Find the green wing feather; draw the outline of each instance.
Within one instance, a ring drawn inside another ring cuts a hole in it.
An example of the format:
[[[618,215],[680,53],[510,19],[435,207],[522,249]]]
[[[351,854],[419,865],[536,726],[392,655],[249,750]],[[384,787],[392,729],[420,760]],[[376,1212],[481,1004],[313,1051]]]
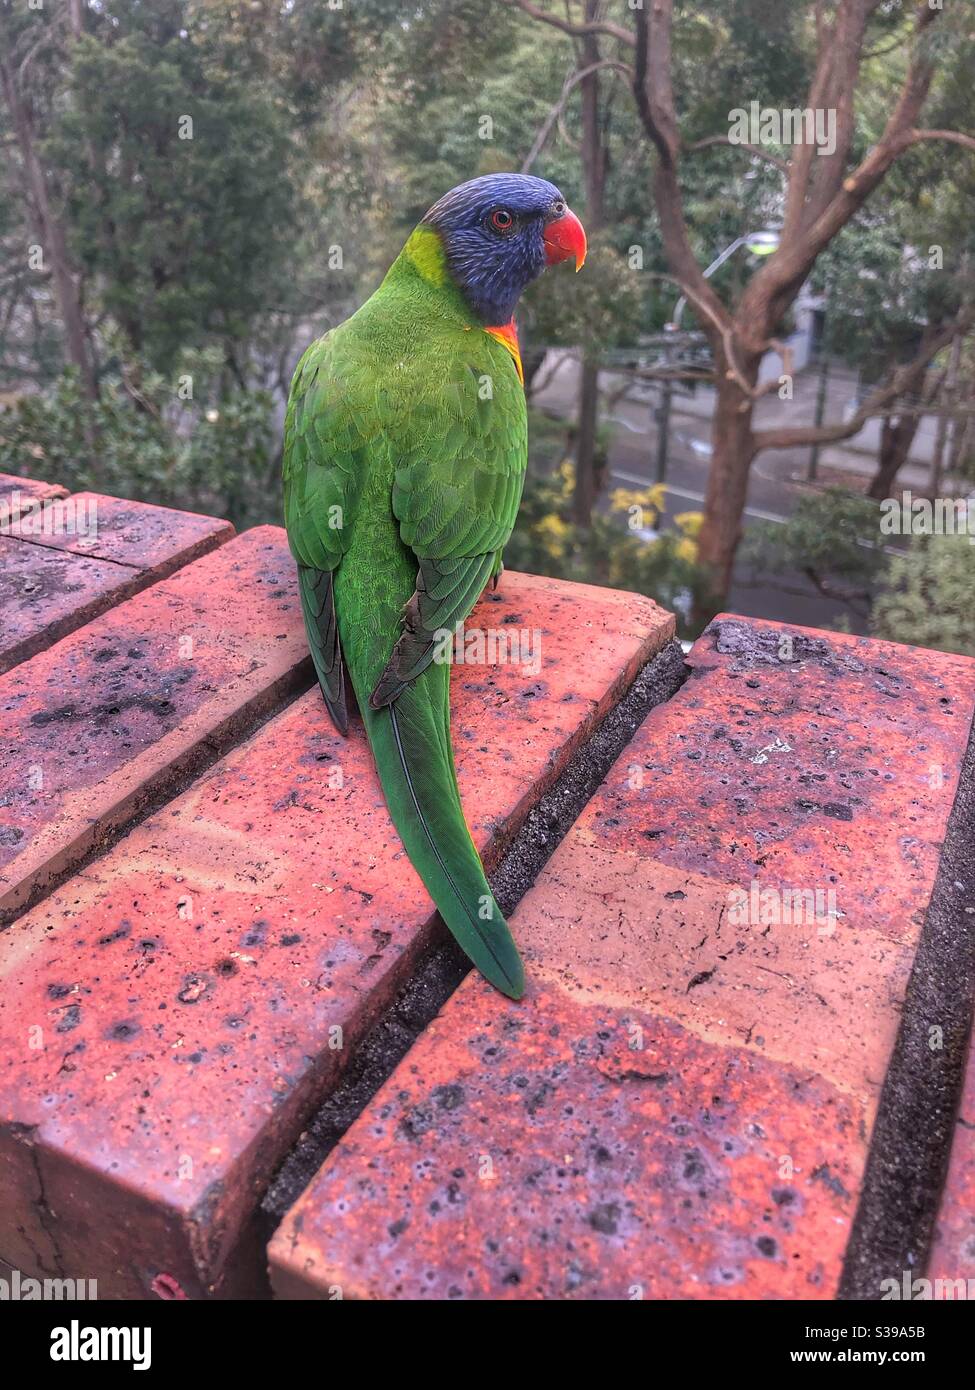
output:
[[[490,356],[504,351],[482,336],[485,372],[461,357],[435,401],[426,396],[414,404],[411,446],[397,460],[392,501],[402,540],[416,554],[418,565],[414,594],[405,612],[403,630],[387,666],[369,699],[374,708],[391,702],[433,659],[436,632],[453,629],[467,617],[489,580],[500,571],[502,550],[512,531],[521,497],[527,460],[527,419],[522,392],[509,358],[491,363]]]
[[[330,716],[340,732],[346,734],[348,723],[344,666],[335,611],[333,573],[349,543],[348,519],[355,503],[364,469],[368,466],[368,445],[375,440],[376,432],[356,427],[354,420],[366,421],[362,411],[355,409],[355,392],[367,384],[352,371],[347,375],[337,368],[334,335],[330,333],[307,349],[295,372],[285,420],[284,471],[285,518],[290,545],[298,565],[299,591],[312,660]]]
[[[394,287],[386,286],[355,316],[309,349],[296,371],[285,424],[285,508],[289,538],[299,569],[304,615],[319,682],[333,719],[343,732],[346,717],[340,672],[347,665],[392,818],[409,856],[453,935],[483,974],[504,993],[519,998],[525,986],[521,959],[487,882],[460,805],[449,731],[449,666],[432,661],[434,633],[463,622],[494,574],[517,514],[527,459],[527,419],[523,392],[505,348],[436,307],[425,322],[415,303],[399,317]]]
[[[345,671],[339,639],[334,600],[333,572],[298,565],[299,591],[310,651],[321,690],[331,717],[338,731],[344,735],[348,730],[348,711],[345,690]]]

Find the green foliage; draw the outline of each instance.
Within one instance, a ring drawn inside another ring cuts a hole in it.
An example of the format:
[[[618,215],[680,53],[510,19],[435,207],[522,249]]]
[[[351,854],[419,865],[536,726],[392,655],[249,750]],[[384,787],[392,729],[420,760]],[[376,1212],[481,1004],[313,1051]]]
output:
[[[179,400],[172,381],[144,365],[137,373],[129,366],[105,376],[99,401],[92,408],[85,402],[74,371],[64,372],[44,393],[25,395],[0,415],[0,471],[49,477],[74,490],[93,489],[111,494],[224,515],[239,526],[279,517],[277,469],[268,479],[268,459],[274,459],[275,446],[271,398],[266,392],[229,388],[218,394],[219,354],[212,351],[187,355],[182,362],[184,382],[192,380],[193,399]],[[273,500],[268,517],[268,492]]]
[[[871,632],[889,640],[975,656],[975,610],[971,601],[975,588],[975,546],[967,535],[913,536],[905,553],[893,554],[883,545],[878,504],[846,490],[837,488],[804,496],[792,518],[785,525],[767,524],[750,528],[743,556],[759,572],[775,574],[796,570],[813,578],[830,596],[851,602],[872,597],[869,617]]]
[[[523,339],[551,346],[573,346],[583,342],[594,355],[621,345],[633,344],[647,319],[644,296],[651,286],[649,279],[630,269],[625,259],[613,244],[614,236],[601,231],[590,239],[590,247],[583,273],[566,284],[566,272],[544,275],[529,288],[524,297],[521,319],[525,325]]]
[[[865,586],[875,582],[884,569],[885,559],[880,537],[878,504],[856,493],[836,487],[821,492],[804,493],[788,523],[759,523],[750,527],[743,545],[742,558],[756,569],[768,573],[780,573],[787,570],[835,576],[850,584]]]
[[[579,42],[496,0],[354,0],[336,8],[317,0],[103,0],[82,6],[83,35],[75,37],[64,6],[0,2],[0,42],[26,69],[23,83],[54,212],[67,232],[102,396],[90,410],[68,372],[52,273],[28,267],[24,249],[37,239],[9,113],[0,99],[0,136],[10,157],[0,162],[0,399],[15,402],[0,418],[0,466],[176,505],[228,512],[238,523],[279,517],[279,420],[291,371],[303,347],[370,294],[416,219],[448,186],[477,173],[520,167],[580,58]],[[828,293],[828,347],[874,380],[915,348],[922,328],[950,317],[975,278],[975,159],[956,145],[930,140],[905,152],[861,211],[816,263],[811,287]],[[703,266],[743,231],[782,219],[782,174],[765,161],[720,144],[693,151],[694,142],[728,131],[728,111],[750,103],[793,108],[807,89],[815,53],[814,0],[676,0],[673,51],[685,217],[694,254]],[[544,275],[526,294],[519,320],[529,375],[547,346],[601,351],[633,345],[669,319],[679,291],[669,276],[652,199],[653,158],[624,75],[607,68],[599,74],[599,107],[606,171],[602,228],[594,232],[585,273]],[[572,526],[564,427],[534,421],[531,443],[533,475],[507,563],[638,589],[669,603],[695,584],[692,528],[647,540],[627,529],[628,512],[601,501],[590,534]],[[873,504],[845,493],[803,497],[790,525],[751,530],[750,558],[771,573],[798,569],[867,593],[887,582]],[[886,0],[868,18],[866,65],[854,99],[854,159],[877,143],[906,70],[913,7]],[[975,129],[975,34],[968,5],[946,5],[924,42],[936,63],[924,126]],[[583,210],[581,98],[577,87],[532,165]],[[938,543],[910,555],[931,594],[953,573]],[[735,301],[753,266],[740,250],[711,281],[720,297]],[[632,51],[603,35],[599,56],[632,62]],[[194,400],[180,401],[176,383],[184,372],[194,376]],[[597,453],[604,465],[612,436],[601,428]],[[193,118],[192,139],[180,139],[183,116]],[[932,244],[942,247],[943,269],[931,262]],[[632,24],[623,4],[613,22]]]
[[[544,465],[546,472],[529,472],[515,530],[505,550],[504,563],[510,568],[643,593],[677,614],[686,633],[685,615],[690,597],[702,578],[696,562],[695,538],[700,518],[696,513],[677,517],[678,529],[662,531],[656,538],[648,538],[658,521],[663,501],[663,489],[653,488],[638,492],[616,490],[608,500],[608,510],[596,509],[590,530],[573,525],[571,510],[574,479],[572,462],[566,458],[552,467],[566,438],[564,428],[535,414],[530,422],[534,466]]]
[[[912,537],[907,555],[891,559],[886,590],[875,600],[871,620],[872,632],[882,638],[975,657],[975,545],[967,534]]]
[[[112,32],[80,38],[72,55],[69,96],[48,140],[48,153],[66,189],[73,250],[80,266],[100,283],[102,306],[124,330],[131,349],[166,371],[188,343],[243,342],[265,305],[286,294],[290,269],[290,230],[296,218],[296,192],[288,170],[289,148],[285,129],[266,87],[243,83],[220,63],[220,49],[200,44],[191,14],[189,31],[180,27],[183,6],[171,0],[148,7],[133,0],[114,0]]]
[[[866,381],[882,378],[893,364],[913,354],[924,325],[948,321],[975,289],[975,222],[972,217],[972,200],[975,195],[975,160],[945,141],[920,142],[896,161],[878,190],[818,259],[812,278],[814,287],[827,294],[826,350],[861,368]],[[931,28],[925,47],[941,50],[923,125],[967,131],[975,124],[975,86],[970,79],[975,58],[975,32],[964,6],[948,6]],[[913,23],[910,7],[890,4],[874,18],[880,31],[873,46],[879,56],[867,62],[857,106],[857,151],[860,156],[880,138],[904,74],[905,54]],[[884,52],[900,36],[903,45]]]

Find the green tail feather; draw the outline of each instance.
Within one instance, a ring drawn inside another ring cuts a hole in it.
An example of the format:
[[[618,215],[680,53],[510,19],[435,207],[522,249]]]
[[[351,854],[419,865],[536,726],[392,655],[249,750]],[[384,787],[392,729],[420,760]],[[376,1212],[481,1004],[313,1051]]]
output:
[[[431,894],[447,927],[481,973],[501,992],[517,1000],[524,991],[524,968],[511,934],[491,892],[465,820],[455,778],[448,726],[449,666],[434,663],[403,691],[393,704],[374,711],[360,695],[359,701],[389,810],[410,859]]]

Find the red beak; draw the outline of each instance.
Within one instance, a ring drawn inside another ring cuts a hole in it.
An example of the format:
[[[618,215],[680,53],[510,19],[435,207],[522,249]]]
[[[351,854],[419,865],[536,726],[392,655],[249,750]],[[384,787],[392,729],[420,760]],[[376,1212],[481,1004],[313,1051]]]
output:
[[[546,262],[550,267],[571,257],[575,258],[576,271],[581,269],[587,255],[587,241],[584,229],[578,218],[570,211],[566,211],[561,217],[548,223],[545,229],[544,236]]]

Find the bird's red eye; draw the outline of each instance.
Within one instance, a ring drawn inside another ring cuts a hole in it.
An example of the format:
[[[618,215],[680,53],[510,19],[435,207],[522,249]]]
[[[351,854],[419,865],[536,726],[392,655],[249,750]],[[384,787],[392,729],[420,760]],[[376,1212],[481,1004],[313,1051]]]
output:
[[[509,232],[513,226],[513,218],[511,213],[507,209],[500,208],[493,211],[490,218],[491,226],[497,231],[503,233]]]

